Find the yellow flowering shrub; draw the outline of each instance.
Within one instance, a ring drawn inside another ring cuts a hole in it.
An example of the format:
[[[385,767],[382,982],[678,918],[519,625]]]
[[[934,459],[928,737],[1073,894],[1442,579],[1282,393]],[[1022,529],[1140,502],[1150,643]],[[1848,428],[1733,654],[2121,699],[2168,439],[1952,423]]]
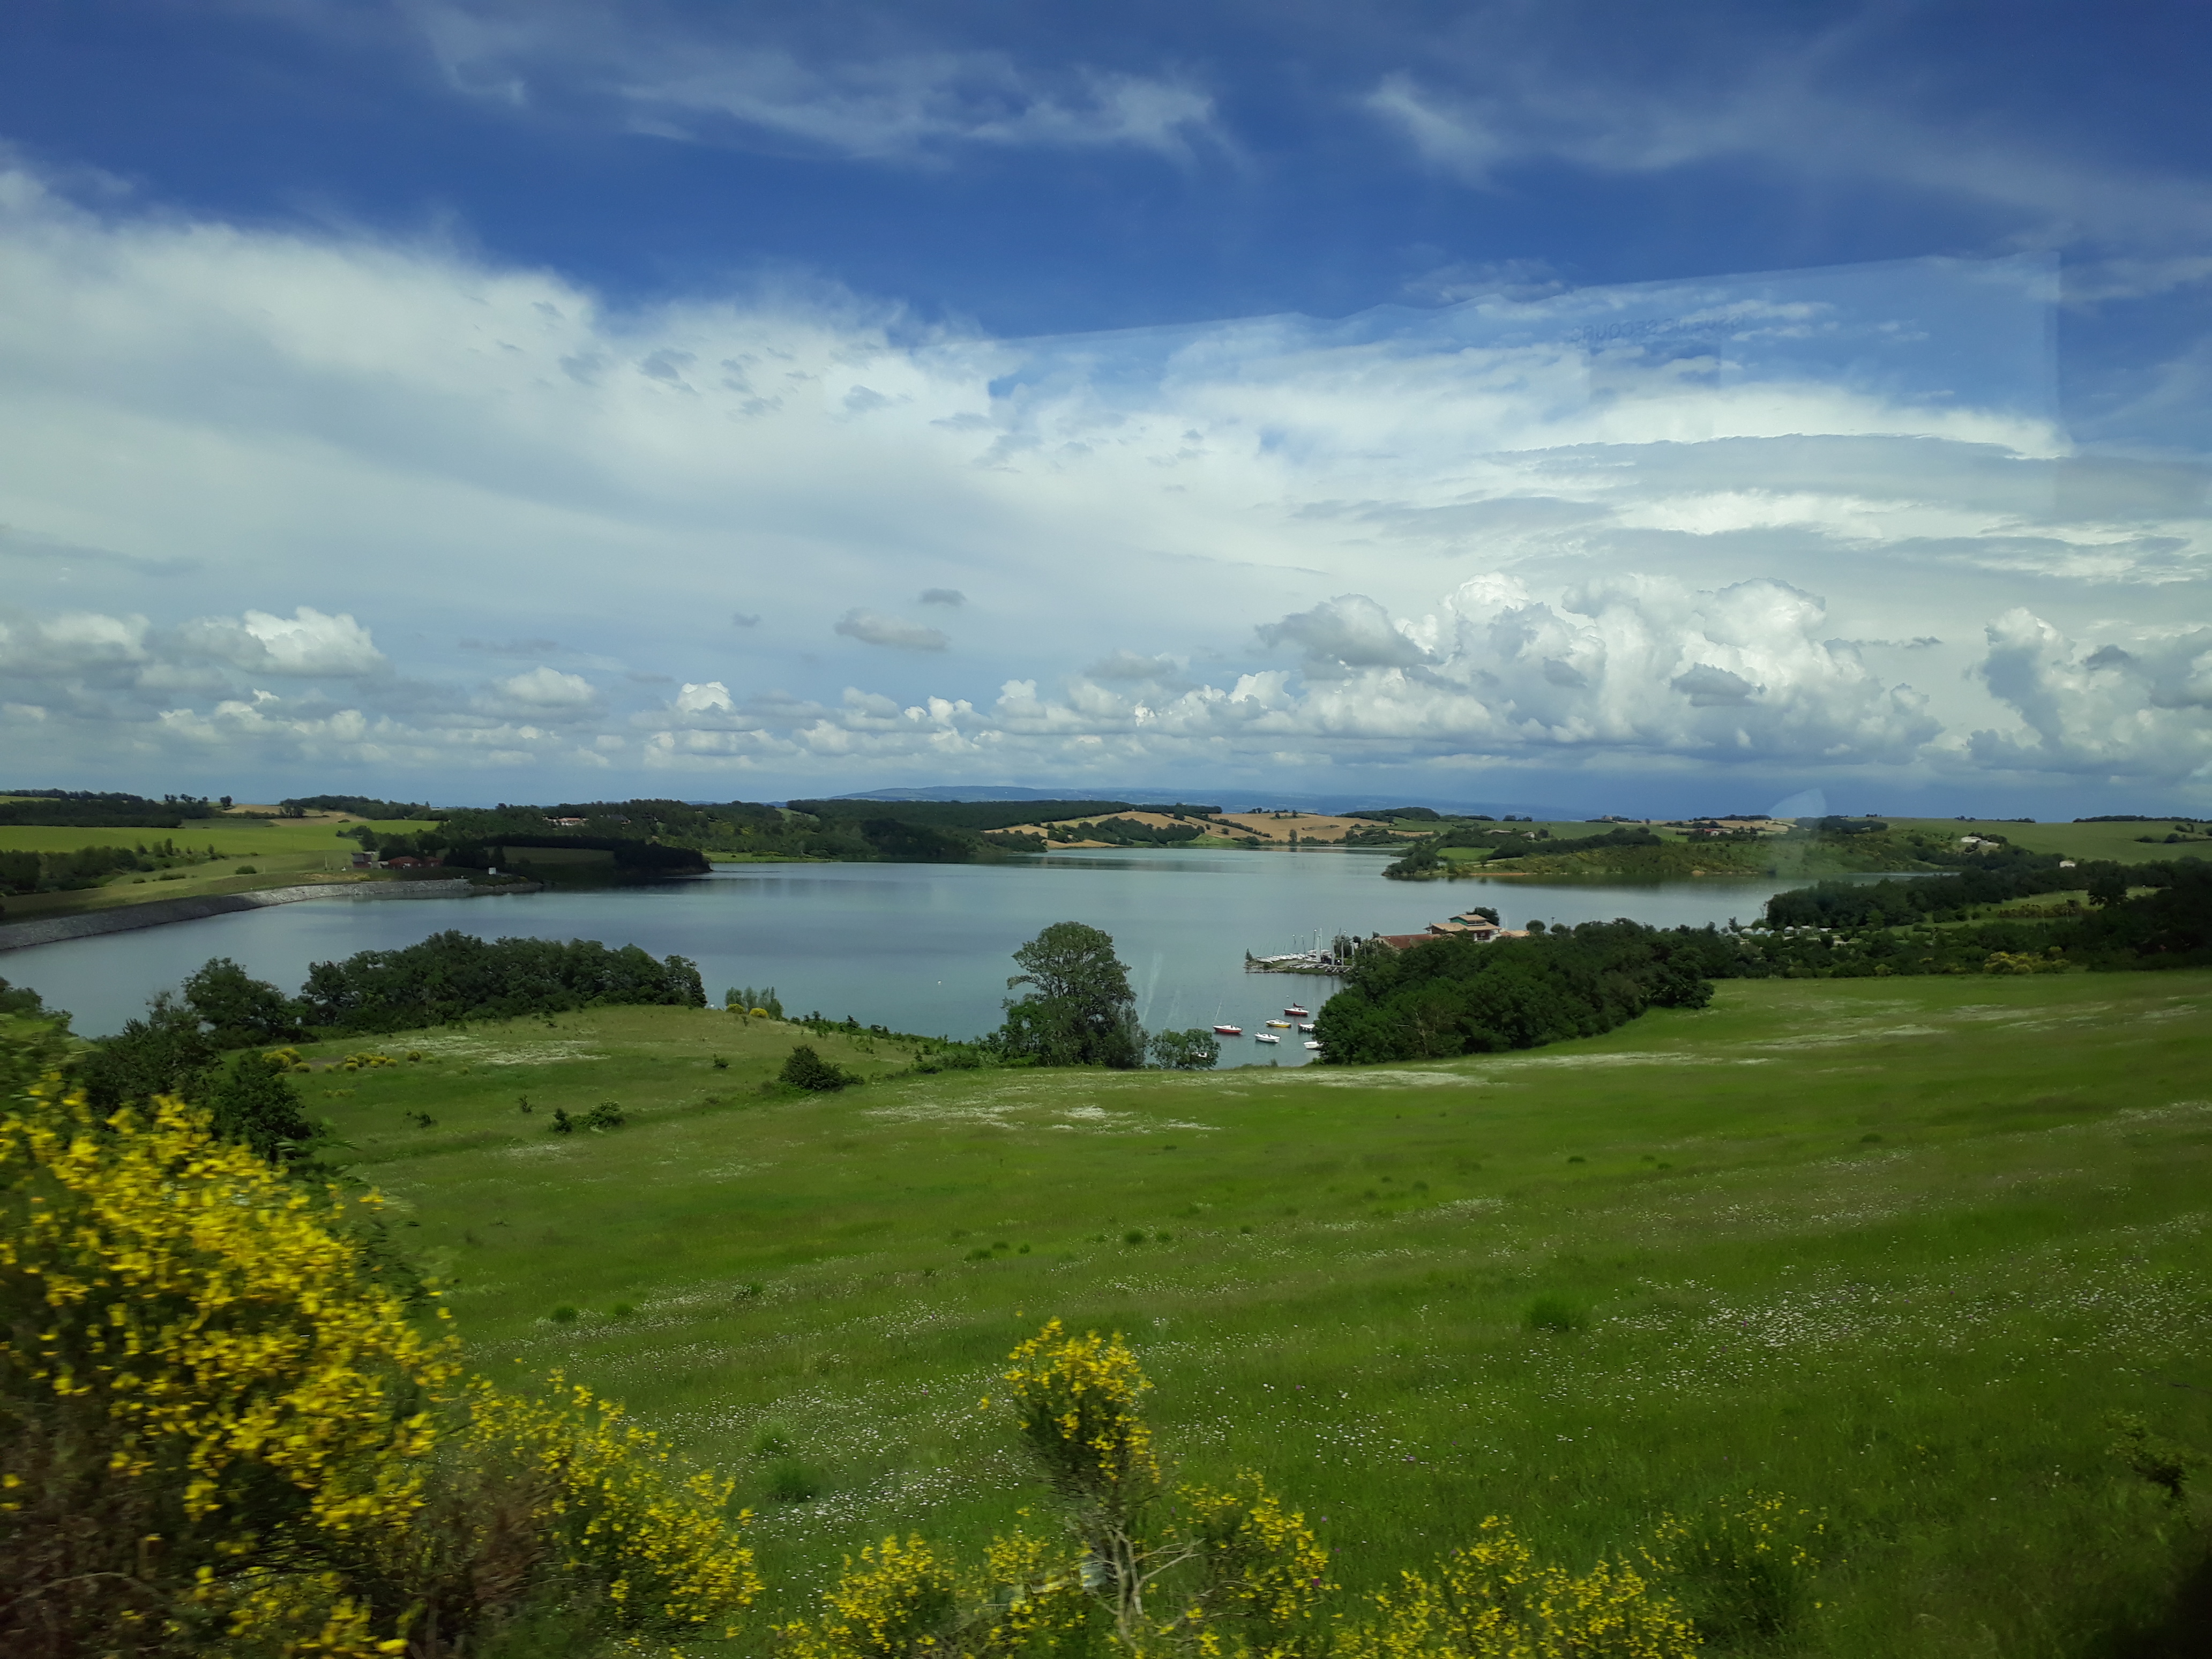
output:
[[[258,1659],[416,1659],[477,1650],[477,1635],[523,1610],[551,1609],[587,1644],[599,1631],[723,1637],[760,1588],[723,1480],[681,1470],[656,1438],[580,1389],[533,1398],[463,1381],[442,1308],[420,1324],[382,1284],[352,1225],[379,1201],[310,1191],[245,1147],[216,1138],[205,1114],[172,1099],[102,1117],[47,1077],[0,1108],[0,1652],[13,1659],[185,1654]]]
[[[1056,1318],[1010,1354],[1012,1368],[1001,1374],[1010,1390],[1018,1432],[1055,1491],[1068,1498],[1095,1499],[1117,1495],[1124,1500],[1156,1485],[1158,1474],[1149,1429],[1139,1414],[1139,1397],[1151,1388],[1129,1346],[1119,1335],[1070,1337]]]
[[[34,1653],[89,1624],[119,1651],[154,1646],[178,1618],[242,1607],[228,1589],[283,1536],[368,1533],[404,1522],[420,1502],[423,1459],[434,1439],[430,1401],[456,1374],[452,1341],[417,1328],[394,1297],[366,1282],[341,1212],[376,1203],[311,1194],[245,1148],[213,1139],[203,1114],[173,1099],[101,1118],[52,1078],[34,1085],[0,1117],[0,1457],[21,1496],[0,1519],[0,1579],[16,1595],[13,1653]]]
[[[528,1474],[542,1489],[535,1511],[550,1536],[559,1571],[599,1585],[617,1624],[714,1630],[724,1637],[736,1634],[734,1619],[760,1592],[752,1552],[739,1540],[749,1511],[726,1516],[733,1481],[703,1471],[684,1472],[653,1432],[627,1420],[623,1408],[555,1374],[547,1395],[537,1397],[501,1390],[479,1379],[467,1388],[463,1443],[498,1466]]]
[[[1624,1562],[1601,1561],[1583,1575],[1536,1559],[1534,1551],[1499,1517],[1484,1520],[1475,1540],[1446,1556],[1432,1575],[1406,1571],[1398,1587],[1375,1596],[1376,1618],[1344,1629],[1337,1643],[1338,1659],[1680,1659],[1698,1650],[1699,1637],[1679,1604]]]
[[[1094,1621],[1095,1605],[1084,1589],[1080,1559],[1061,1545],[1018,1531],[994,1537],[986,1549],[983,1572],[985,1613],[980,1639],[969,1644],[980,1651],[1035,1653],[1077,1644]]]
[[[1285,1633],[1316,1611],[1336,1586],[1328,1580],[1328,1555],[1300,1513],[1286,1509],[1255,1473],[1245,1472],[1229,1488],[1182,1487],[1176,1494],[1184,1533],[1194,1547],[1203,1571],[1203,1585],[1185,1618],[1231,1617],[1268,1632]]]
[[[1784,1631],[1809,1598],[1811,1580],[1820,1562],[1814,1549],[1826,1535],[1824,1521],[1778,1494],[1752,1492],[1738,1501],[1688,1516],[1663,1516],[1644,1554],[1647,1563],[1674,1583],[1707,1633],[1729,1639],[1768,1640]]]
[[[918,1534],[902,1542],[895,1535],[863,1548],[857,1562],[847,1556],[838,1583],[823,1595],[827,1609],[819,1621],[780,1626],[777,1633],[791,1659],[907,1659],[959,1651],[960,1597],[953,1571]]]
[[[914,1659],[1045,1654],[1067,1644],[1079,1647],[1094,1620],[1094,1607],[1083,1589],[1079,1564],[1048,1541],[1019,1533],[994,1537],[986,1550],[980,1576],[963,1576],[918,1534],[864,1547],[858,1560],[847,1557],[838,1583],[823,1595],[824,1610],[819,1619],[780,1626],[775,1632],[786,1659]]]

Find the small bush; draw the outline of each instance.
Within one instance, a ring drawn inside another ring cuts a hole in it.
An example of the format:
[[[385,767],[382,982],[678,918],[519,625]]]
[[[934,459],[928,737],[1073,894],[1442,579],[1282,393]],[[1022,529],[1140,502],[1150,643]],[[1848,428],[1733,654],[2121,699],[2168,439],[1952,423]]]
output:
[[[770,1459],[788,1457],[794,1449],[793,1442],[788,1434],[777,1424],[763,1424],[755,1432],[749,1449],[753,1456]]]
[[[566,1134],[573,1133],[578,1126],[579,1120],[571,1116],[564,1109],[556,1107],[550,1127],[551,1133]]]
[[[811,1045],[796,1045],[779,1073],[780,1082],[812,1092],[835,1091],[862,1080],[860,1077],[822,1059]]]
[[[1146,1234],[1140,1230],[1131,1229],[1124,1233],[1122,1242],[1127,1245],[1139,1245],[1146,1243]]]
[[[234,873],[237,875],[254,875],[259,873],[257,866],[250,864],[245,864],[236,867]]]
[[[1771,1644],[1785,1633],[1809,1605],[1812,1579],[1820,1563],[1808,1545],[1820,1542],[1825,1528],[1819,1518],[1775,1495],[1753,1492],[1738,1503],[1684,1517],[1667,1516],[1657,1528],[1656,1553],[1647,1550],[1647,1559],[1673,1587],[1709,1643],[1724,1649]]]
[[[728,1068],[729,1062],[727,1059],[719,1054],[714,1054],[712,1058],[712,1066],[717,1070],[725,1070]]]
[[[612,1306],[610,1311],[611,1317],[617,1320],[627,1320],[634,1316],[636,1310],[634,1304],[627,1302],[618,1302]]]
[[[1532,1330],[1566,1333],[1577,1332],[1586,1328],[1589,1322],[1586,1311],[1564,1297],[1547,1293],[1538,1297],[1528,1307],[1524,1316],[1524,1324]]]
[[[612,1101],[603,1101],[594,1107],[580,1121],[583,1127],[593,1130],[603,1130],[622,1127],[626,1122],[625,1115],[618,1104]]]
[[[549,1316],[551,1322],[559,1324],[574,1323],[580,1316],[580,1310],[571,1305],[562,1304],[553,1309]]]
[[[775,1462],[769,1469],[764,1492],[770,1501],[783,1504],[809,1503],[820,1494],[823,1483],[817,1474],[805,1464],[793,1458],[785,1457]]]
[[[2142,1418],[2122,1413],[2110,1419],[2115,1436],[2110,1452],[2136,1474],[2166,1492],[2170,1500],[2177,1504],[2184,1501],[2191,1468],[2200,1460],[2186,1448],[2154,1433]]]

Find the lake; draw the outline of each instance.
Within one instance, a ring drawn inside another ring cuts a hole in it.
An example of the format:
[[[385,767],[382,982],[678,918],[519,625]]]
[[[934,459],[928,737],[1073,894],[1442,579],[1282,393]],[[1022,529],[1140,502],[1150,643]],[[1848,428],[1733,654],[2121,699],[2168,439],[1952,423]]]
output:
[[[1245,973],[1243,953],[1280,954],[1343,933],[1411,933],[1474,902],[1497,905],[1510,926],[1629,918],[1662,927],[1754,919],[1767,896],[1797,883],[1719,878],[1638,885],[1470,880],[1413,884],[1382,880],[1388,852],[1149,850],[1050,856],[1008,865],[766,864],[726,866],[705,878],[641,888],[419,902],[320,900],[0,954],[0,974],[73,1013],[81,1035],[106,1036],[211,957],[229,956],[256,976],[296,991],[312,962],[407,945],[447,928],[491,937],[586,938],[696,960],[713,1002],[729,987],[775,986],[786,1008],[925,1034],[973,1036],[998,1024],[1013,950],[1054,921],[1083,921],[1114,935],[1148,1030],[1237,1022],[1249,1036],[1226,1043],[1222,1063],[1305,1063],[1296,1033],[1276,1049],[1253,1042],[1261,1022],[1296,1001],[1317,1009],[1334,981],[1312,976]]]

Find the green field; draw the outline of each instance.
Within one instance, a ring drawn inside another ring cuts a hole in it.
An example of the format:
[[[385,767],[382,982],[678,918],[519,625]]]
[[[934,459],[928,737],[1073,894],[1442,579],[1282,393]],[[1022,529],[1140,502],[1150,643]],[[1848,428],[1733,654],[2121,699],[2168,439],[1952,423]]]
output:
[[[2207,1569],[2203,1502],[2175,1503],[2111,1455],[2115,1409],[2202,1453],[2212,1435],[2212,975],[2176,972],[2039,978],[1722,982],[1710,1010],[1655,1012],[1607,1037],[1528,1053],[1388,1069],[1165,1074],[991,1071],[914,1075],[895,1042],[830,1039],[827,1053],[879,1079],[843,1095],[791,1100],[759,1089],[795,1039],[791,1028],[703,1010],[617,1009],[380,1040],[400,1066],[299,1078],[310,1111],[332,1116],[362,1174],[393,1198],[397,1234],[457,1284],[453,1304],[478,1364],[502,1376],[562,1366],[740,1477],[777,1607],[796,1607],[860,1542],[911,1526],[970,1546],[1031,1501],[1006,1432],[976,1411],[999,1358],[1049,1316],[1131,1334],[1151,1370],[1164,1447],[1198,1476],[1254,1468],[1318,1517],[1347,1588],[1370,1589],[1507,1513],[1548,1553],[1580,1563],[1632,1543],[1656,1516],[1771,1490],[1826,1517],[1816,1596],[1783,1650],[1849,1655],[2181,1653],[2178,1587]],[[556,1136],[549,1120],[612,1099],[630,1115],[623,1129]]]
[[[88,847],[152,847],[167,840],[183,852],[201,852],[212,845],[223,857],[159,873],[119,874],[91,889],[6,896],[5,913],[11,921],[69,915],[139,902],[287,886],[312,877],[349,871],[359,842],[338,836],[337,830],[364,820],[286,821],[221,817],[186,820],[179,830],[0,826],[0,852],[64,853]],[[424,827],[420,822],[394,821],[371,823],[380,833],[411,834]],[[242,877],[234,873],[241,862],[252,864],[255,873]]]
[[[2165,842],[2177,822],[2031,824],[1990,821],[1892,818],[1886,835],[1821,838],[1765,836],[1749,842],[1695,841],[1684,830],[1658,823],[1649,826],[1662,845],[1552,854],[1540,846],[1490,871],[1491,848],[1439,847],[1444,873],[1649,880],[1769,874],[1808,882],[1842,873],[1931,868],[1910,837],[1926,834],[1945,851],[1966,836],[1999,836],[2028,851],[2129,863],[2212,855],[2212,836]],[[1591,826],[1552,825],[1555,842],[1590,834]]]
[[[177,830],[0,826],[0,851],[67,852],[90,846],[131,846],[171,840],[179,846],[198,848],[212,844],[225,854],[258,859],[291,858],[320,860],[334,856],[342,863],[360,847],[357,842],[338,836],[337,830],[367,820],[290,821],[221,817],[187,820]],[[380,833],[410,834],[426,827],[418,821],[370,822],[370,827]]]
[[[1954,830],[1957,835],[1997,835],[2029,851],[2057,853],[2067,857],[2129,862],[2142,862],[2180,857],[2212,855],[2212,841],[2197,841],[2166,846],[2162,839],[2180,820],[2156,820],[2149,823],[2021,823],[1996,821],[1917,820],[1891,820],[1896,830]],[[2147,845],[2137,837],[2155,832],[2160,841]]]

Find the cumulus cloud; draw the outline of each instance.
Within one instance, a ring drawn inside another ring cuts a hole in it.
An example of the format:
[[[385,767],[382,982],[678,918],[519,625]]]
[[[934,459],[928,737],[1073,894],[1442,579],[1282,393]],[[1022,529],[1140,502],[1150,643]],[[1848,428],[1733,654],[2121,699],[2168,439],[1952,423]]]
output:
[[[865,609],[854,608],[834,625],[833,632],[872,645],[916,651],[940,652],[949,648],[949,637],[939,629]]]
[[[94,607],[65,589],[34,614],[16,586],[0,605],[0,672],[17,750],[132,778],[163,743],[441,770],[460,794],[485,757],[555,768],[580,749],[631,764],[752,769],[767,791],[884,775],[1130,777],[1308,768],[1728,760],[1803,768],[2006,765],[2068,786],[2091,750],[2088,703],[2129,686],[2147,723],[2203,718],[2156,624],[2201,615],[2212,558],[2203,460],[2121,461],[2076,453],[2055,420],[2047,341],[2057,286],[2049,260],[1933,261],[1472,299],[1448,307],[1015,342],[926,327],[843,296],[670,304],[617,314],[578,285],[426,247],[77,211],[26,172],[0,173],[0,425],[12,444],[0,515],[29,536],[112,549]],[[990,628],[946,631],[857,605],[834,625],[842,637],[905,653],[896,699],[842,684],[854,659],[761,626],[733,665],[730,629],[891,592],[953,562],[990,595]],[[2061,643],[2008,646],[1974,675],[1984,624],[2027,602]],[[190,608],[163,561],[199,562]],[[211,490],[209,455],[253,488]],[[862,385],[887,400],[860,420],[847,407]],[[434,594],[437,641],[413,631]],[[251,398],[207,398],[240,375]]]
[[[258,674],[348,678],[383,671],[389,665],[370,635],[349,614],[327,615],[303,605],[289,618],[249,609],[237,623],[223,618],[203,618],[186,623],[179,631],[181,643],[189,653],[208,656]]]
[[[541,665],[530,671],[495,681],[482,705],[486,709],[543,720],[572,720],[599,714],[601,706],[599,690],[591,682],[581,676]]]
[[[1850,765],[1911,761],[1942,730],[1917,691],[1872,672],[1849,643],[1830,638],[1825,603],[1790,585],[1761,578],[1707,592],[1652,577],[1582,586],[1543,598],[1507,576],[1469,580],[1419,620],[1396,623],[1369,597],[1348,593],[1262,630],[1308,652],[1302,672],[1254,671],[1215,685],[1182,678],[1172,659],[1119,652],[1050,694],[1036,679],[1010,679],[989,705],[940,696],[908,705],[848,687],[839,703],[738,704],[719,683],[689,688],[666,708],[650,747],[660,763],[709,764],[717,756],[757,765],[764,757],[936,758],[945,763],[1083,751],[1154,763],[1219,753],[1221,744],[1351,756],[1384,742],[1403,753],[1527,757],[1569,751],[1620,757],[1683,757],[1733,764]]]
[[[1347,594],[1257,629],[1258,635],[1266,645],[1294,644],[1302,649],[1310,665],[1335,665],[1345,668],[1404,667],[1428,662],[1431,654],[1392,622],[1387,611],[1373,599],[1360,594]]]
[[[2016,608],[1991,622],[1986,630],[1988,651],[1978,671],[1994,695],[2018,717],[2014,730],[1977,730],[1969,741],[1969,753],[1983,765],[2202,782],[2212,770],[2212,628],[2198,626],[2171,632],[2136,634],[2124,644],[2111,640],[2093,647],[2075,641],[2026,608]]]
[[[715,681],[699,684],[684,684],[672,706],[676,714],[689,715],[714,711],[728,712],[733,708],[733,703],[727,688],[722,682]]]
[[[21,619],[11,624],[0,621],[0,672],[13,675],[66,675],[143,663],[149,659],[147,618],[137,616],[118,617],[94,612],[70,612],[44,619]]]

